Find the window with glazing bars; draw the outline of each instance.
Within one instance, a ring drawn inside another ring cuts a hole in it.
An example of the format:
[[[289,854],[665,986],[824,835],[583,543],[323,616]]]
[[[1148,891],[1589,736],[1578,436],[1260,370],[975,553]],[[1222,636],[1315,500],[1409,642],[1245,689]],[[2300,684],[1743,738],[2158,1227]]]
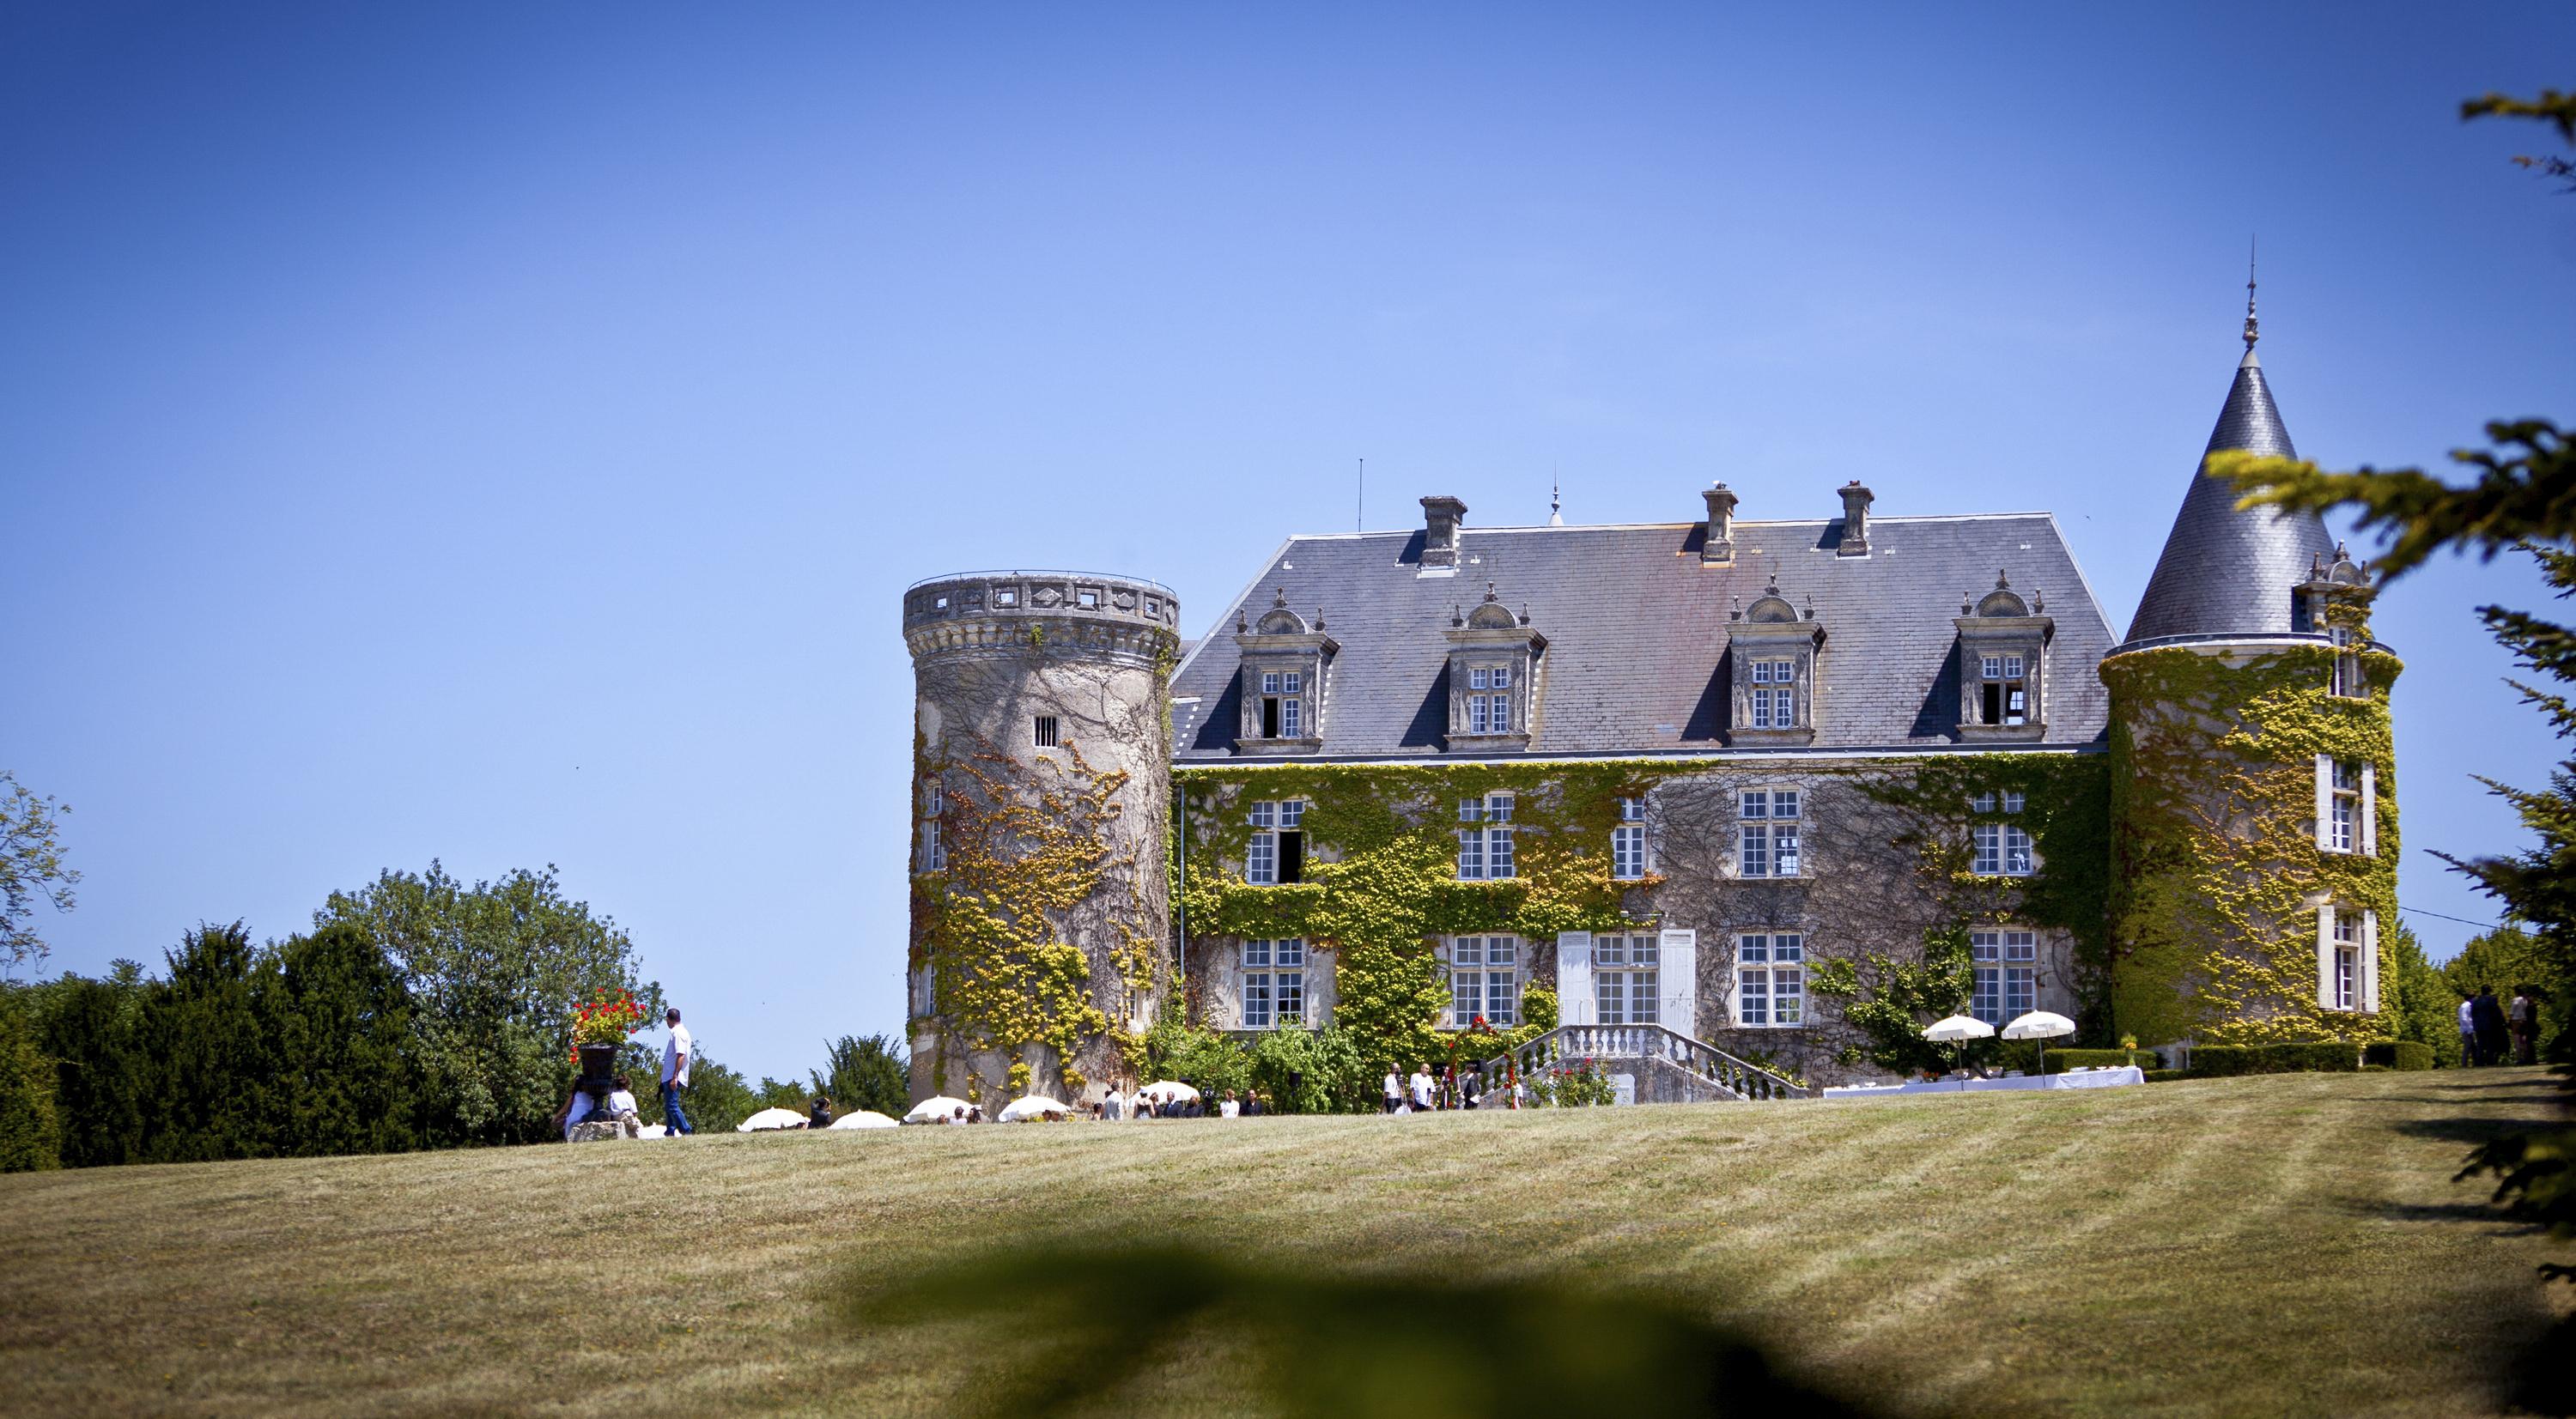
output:
[[[1800,874],[1800,833],[1801,793],[1797,790],[1743,790],[1739,802],[1739,875],[1748,878],[1794,877]]]

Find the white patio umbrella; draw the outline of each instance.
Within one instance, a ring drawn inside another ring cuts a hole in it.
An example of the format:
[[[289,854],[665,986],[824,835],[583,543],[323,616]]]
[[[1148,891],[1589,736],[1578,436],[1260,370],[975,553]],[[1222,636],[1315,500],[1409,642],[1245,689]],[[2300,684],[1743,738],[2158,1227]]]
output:
[[[2042,1040],[2073,1034],[2076,1028],[2074,1022],[2061,1015],[2043,1011],[2033,1011],[2017,1017],[2008,1023],[2001,1032],[2003,1038],[2010,1040]],[[2040,1048],[2038,1074],[2046,1076],[2044,1043]]]
[[[837,1117],[833,1123],[828,1126],[829,1130],[849,1130],[891,1128],[899,1126],[899,1121],[878,1112],[863,1110]]]
[[[1956,1048],[1966,1040],[1992,1037],[1996,1031],[1991,1025],[1969,1016],[1954,1015],[1937,1021],[1922,1032],[1922,1037],[1931,1042],[1948,1042],[1954,1044],[1954,1061],[1963,1061],[1963,1051]],[[1964,1078],[1960,1084],[1964,1090]]]
[[[1163,1101],[1178,1099],[1196,1099],[1202,1096],[1194,1086],[1176,1081],[1161,1081],[1145,1086],[1141,1092]]]
[[[806,1115],[782,1108],[766,1108],[751,1115],[737,1125],[737,1132],[774,1131],[794,1129],[808,1122]]]
[[[958,1110],[971,1108],[967,1101],[949,1096],[934,1096],[916,1104],[901,1122],[915,1124],[934,1123],[953,1117]]]
[[[1014,1101],[1003,1109],[999,1117],[1002,1122],[1022,1122],[1051,1117],[1061,1118],[1067,1115],[1067,1106],[1060,1101],[1030,1094]]]

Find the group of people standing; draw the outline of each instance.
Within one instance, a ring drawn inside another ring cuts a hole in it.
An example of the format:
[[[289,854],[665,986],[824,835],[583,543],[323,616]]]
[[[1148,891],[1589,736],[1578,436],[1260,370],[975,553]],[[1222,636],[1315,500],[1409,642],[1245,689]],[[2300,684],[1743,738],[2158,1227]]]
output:
[[[2457,1027],[2461,1042],[2464,1065],[2478,1066],[2535,1063],[2538,1007],[2529,987],[2520,987],[2508,1006],[2499,1002],[2491,985],[2462,1001],[2457,1010]]]
[[[1436,1075],[1428,1063],[1420,1064],[1409,1077],[1401,1075],[1398,1066],[1390,1062],[1382,1084],[1382,1112],[1391,1115],[1453,1109],[1479,1109],[1481,1102],[1481,1080],[1474,1071],[1461,1073],[1452,1065]]]
[[[1142,1088],[1131,1094],[1123,1094],[1114,1087],[1091,1107],[1089,1116],[1093,1121],[1112,1122],[1161,1118],[1258,1117],[1273,1111],[1271,1104],[1259,1090],[1225,1091],[1213,1104],[1198,1094],[1157,1096]]]

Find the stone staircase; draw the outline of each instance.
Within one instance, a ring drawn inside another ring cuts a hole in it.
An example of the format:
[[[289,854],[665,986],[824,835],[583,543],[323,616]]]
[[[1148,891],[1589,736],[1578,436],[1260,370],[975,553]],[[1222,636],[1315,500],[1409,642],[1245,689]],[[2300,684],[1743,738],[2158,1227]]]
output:
[[[1477,1067],[1482,1088],[1490,1099],[1502,1099],[1516,1076],[1523,1081],[1556,1068],[1588,1062],[1612,1076],[1629,1075],[1635,1103],[1813,1099],[1820,1092],[1661,1025],[1561,1026]]]

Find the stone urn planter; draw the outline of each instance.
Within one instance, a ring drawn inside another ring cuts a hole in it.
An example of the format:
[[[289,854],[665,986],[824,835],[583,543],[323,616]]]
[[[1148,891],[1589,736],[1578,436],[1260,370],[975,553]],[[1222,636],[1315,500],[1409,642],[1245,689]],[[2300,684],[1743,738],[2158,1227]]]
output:
[[[597,1099],[604,1098],[613,1088],[616,1063],[619,1050],[616,1044],[583,1044],[578,1046],[580,1065],[579,1089]]]

